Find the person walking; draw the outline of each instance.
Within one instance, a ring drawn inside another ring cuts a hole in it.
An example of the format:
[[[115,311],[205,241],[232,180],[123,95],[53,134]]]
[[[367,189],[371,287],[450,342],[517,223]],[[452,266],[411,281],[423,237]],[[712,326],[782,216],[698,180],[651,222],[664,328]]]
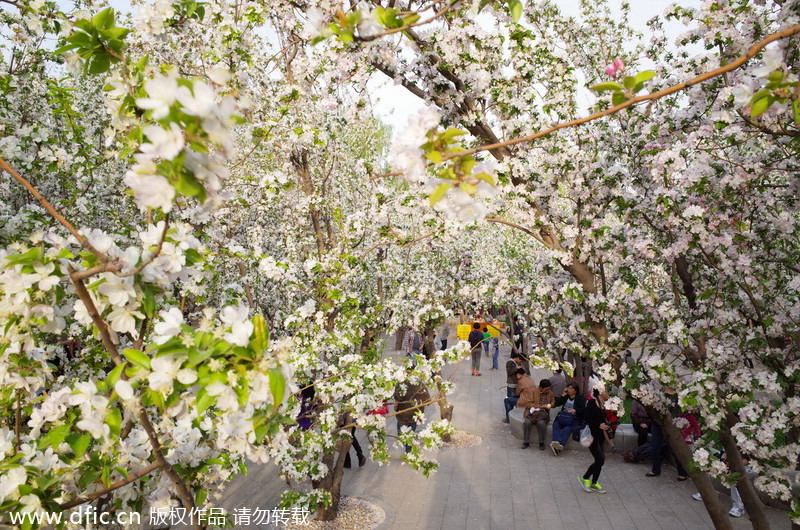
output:
[[[422,355],[424,342],[420,334],[411,326],[406,333],[403,340],[403,348],[406,354],[406,356],[412,359],[412,366],[416,366],[418,356]]]
[[[483,334],[481,331],[480,323],[476,322],[473,324],[473,328],[468,337],[471,348],[472,374],[474,376],[480,376],[480,363],[481,359],[480,355],[481,349],[481,345],[483,342]]]
[[[352,439],[351,448],[355,450],[358,461],[359,467],[363,467],[367,460],[360,445],[356,436],[356,429],[355,424],[349,427]],[[341,425],[346,429],[349,424],[353,423],[351,420],[351,416],[349,411],[342,416]],[[351,468],[351,463],[350,452],[349,449],[345,457],[344,466],[346,468]]]
[[[450,331],[448,324],[445,322],[438,328],[437,332],[440,342],[442,351],[443,350],[447,349],[448,340]]]
[[[538,388],[534,388],[531,392],[521,393],[518,406],[523,407],[523,416],[525,420],[523,427],[523,443],[522,448],[525,449],[530,446],[530,435],[534,424],[537,429],[540,450],[545,450],[545,442],[546,430],[550,417],[550,411],[554,404],[554,397],[550,388],[550,381],[547,379],[542,379],[539,384]]]
[[[520,355],[516,353],[512,353],[510,359],[506,362],[507,382],[507,395],[504,400],[505,414],[504,423],[509,423],[509,412],[516,406],[518,399],[515,393],[517,386],[517,371],[522,368]]]
[[[606,394],[601,394],[597,389],[593,389],[593,398],[587,402],[584,417],[584,419],[591,432],[592,440],[589,450],[594,459],[593,463],[589,467],[584,475],[578,479],[586,492],[606,493],[606,490],[600,485],[598,481],[602,468],[604,464],[605,456],[604,446],[605,442],[605,433],[609,428],[606,422],[606,415],[604,409],[604,405]]]

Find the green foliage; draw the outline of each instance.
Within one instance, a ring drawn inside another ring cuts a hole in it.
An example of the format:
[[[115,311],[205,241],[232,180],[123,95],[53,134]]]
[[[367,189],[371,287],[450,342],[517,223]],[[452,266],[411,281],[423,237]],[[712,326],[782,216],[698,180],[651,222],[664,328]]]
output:
[[[611,92],[612,100],[612,104],[615,106],[622,104],[632,98],[643,89],[647,82],[657,75],[655,71],[644,71],[634,76],[625,76],[622,80],[622,84],[613,81],[609,81],[596,84],[589,87],[592,90],[599,93],[607,92]]]
[[[63,54],[74,50],[84,61],[85,71],[91,74],[98,74],[106,72],[112,64],[122,60],[121,55],[125,47],[124,38],[130,33],[128,29],[115,26],[115,13],[113,8],[106,8],[95,15],[90,19],[80,19],[75,22],[73,33],[66,38],[66,44],[55,51],[56,54]]]

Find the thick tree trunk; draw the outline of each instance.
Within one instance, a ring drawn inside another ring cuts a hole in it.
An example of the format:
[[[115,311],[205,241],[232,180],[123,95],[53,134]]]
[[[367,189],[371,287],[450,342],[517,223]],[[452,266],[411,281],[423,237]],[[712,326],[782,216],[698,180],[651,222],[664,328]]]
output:
[[[398,350],[402,349],[402,343],[404,335],[408,328],[407,326],[400,327],[395,333],[395,345],[394,350]]]
[[[339,505],[341,496],[341,487],[343,476],[344,462],[352,444],[352,439],[345,439],[337,442],[336,450],[323,456],[323,463],[328,467],[329,471],[327,475],[321,479],[316,481],[312,481],[312,485],[316,488],[320,488],[328,491],[331,495],[331,504],[327,507],[319,507],[317,510],[317,518],[321,521],[332,521],[338,514]]]
[[[720,439],[723,445],[731,471],[739,474],[739,478],[736,484],[737,489],[741,497],[753,528],[757,530],[768,530],[770,525],[765,512],[764,507],[752,482],[747,474],[741,453],[729,429],[720,433]],[[737,422],[735,415],[728,411],[726,419],[727,428],[731,429]]]
[[[440,414],[440,419],[446,420],[452,424],[452,421],[454,406],[448,402],[446,395],[442,387],[441,382],[437,382],[438,393],[438,397],[437,401]],[[451,435],[447,434],[442,437],[445,442],[451,442]],[[441,377],[441,371],[436,374]]]
[[[650,416],[661,428],[676,457],[687,471],[692,481],[697,488],[701,495],[706,509],[716,530],[732,530],[730,518],[722,506],[709,476],[703,472],[694,472],[690,470],[689,464],[692,460],[692,451],[686,443],[680,429],[675,426],[671,413],[662,414],[654,408],[647,406],[647,411]]]

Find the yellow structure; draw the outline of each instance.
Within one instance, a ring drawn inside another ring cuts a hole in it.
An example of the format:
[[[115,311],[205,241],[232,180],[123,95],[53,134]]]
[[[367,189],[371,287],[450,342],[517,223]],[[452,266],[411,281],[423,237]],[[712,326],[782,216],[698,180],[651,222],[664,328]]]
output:
[[[488,333],[493,337],[500,337],[505,327],[505,323],[501,322],[479,322],[482,331],[484,327],[488,327]],[[458,325],[457,330],[458,340],[468,340],[469,334],[473,328],[475,321],[471,321],[465,324]]]

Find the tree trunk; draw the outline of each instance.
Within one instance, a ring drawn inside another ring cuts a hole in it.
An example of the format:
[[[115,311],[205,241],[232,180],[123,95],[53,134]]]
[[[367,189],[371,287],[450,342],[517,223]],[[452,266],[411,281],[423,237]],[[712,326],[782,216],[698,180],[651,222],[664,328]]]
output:
[[[395,332],[395,345],[394,350],[402,350],[402,344],[403,338],[405,333],[408,328],[407,326],[403,326]]]
[[[720,439],[723,445],[731,471],[739,474],[739,478],[736,484],[737,489],[741,497],[753,528],[757,530],[767,530],[771,527],[764,511],[764,507],[752,482],[747,474],[741,453],[730,430],[720,431]],[[726,419],[726,426],[730,429],[739,421],[729,410]]]
[[[697,488],[701,495],[706,509],[716,530],[732,530],[731,522],[727,512],[723,509],[718,496],[709,476],[702,471],[696,472],[690,470],[689,464],[692,460],[692,451],[686,443],[680,429],[674,425],[672,416],[669,412],[663,414],[648,405],[646,409],[651,418],[660,426],[665,437],[676,457],[687,471],[692,481]]]
[[[441,382],[437,382],[438,394],[437,402],[439,407],[440,415],[440,419],[445,420],[452,424],[452,421],[454,406],[448,402],[446,395],[442,387]],[[450,442],[452,438],[450,434],[445,434],[443,437],[444,442]],[[436,374],[441,378],[441,371]]]
[[[316,488],[321,488],[330,493],[331,497],[331,502],[329,506],[325,507],[319,507],[317,510],[317,519],[321,521],[332,521],[338,514],[341,492],[341,487],[343,476],[344,462],[352,444],[352,439],[349,438],[338,441],[336,445],[336,449],[332,452],[323,456],[323,463],[328,466],[329,472],[320,480],[312,481],[312,485]]]

